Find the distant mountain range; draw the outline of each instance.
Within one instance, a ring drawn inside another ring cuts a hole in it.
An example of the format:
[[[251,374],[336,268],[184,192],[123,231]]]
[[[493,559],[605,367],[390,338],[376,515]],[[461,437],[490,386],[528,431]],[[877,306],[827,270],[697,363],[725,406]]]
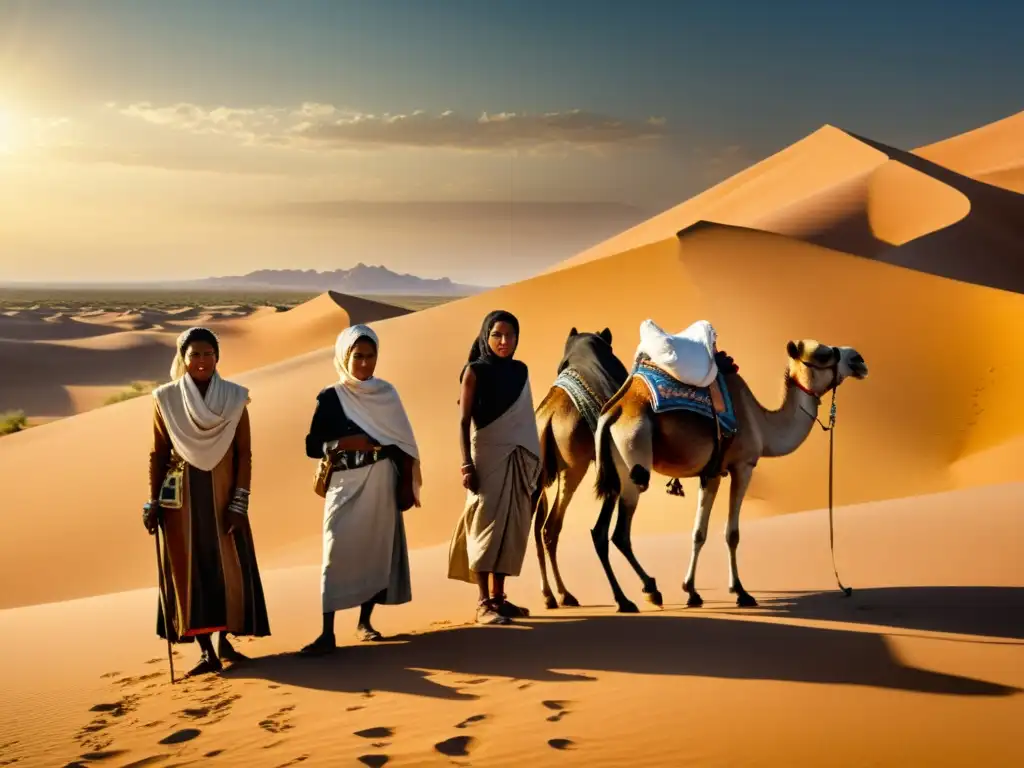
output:
[[[331,290],[346,294],[373,295],[469,296],[489,289],[483,287],[454,283],[448,278],[432,279],[394,272],[382,266],[372,266],[360,263],[353,268],[322,272],[311,270],[283,270],[265,269],[238,276],[211,277],[179,284],[183,287],[211,289],[271,289],[321,292]]]

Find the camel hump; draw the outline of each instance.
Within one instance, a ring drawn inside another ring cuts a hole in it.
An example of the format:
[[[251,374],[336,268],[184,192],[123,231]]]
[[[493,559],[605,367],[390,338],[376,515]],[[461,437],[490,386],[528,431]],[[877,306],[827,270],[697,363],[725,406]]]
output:
[[[682,383],[697,387],[708,387],[717,378],[718,368],[714,358],[717,335],[711,323],[705,320],[696,321],[678,334],[667,333],[651,319],[647,319],[640,325],[640,341],[636,355],[644,355],[655,365]]]

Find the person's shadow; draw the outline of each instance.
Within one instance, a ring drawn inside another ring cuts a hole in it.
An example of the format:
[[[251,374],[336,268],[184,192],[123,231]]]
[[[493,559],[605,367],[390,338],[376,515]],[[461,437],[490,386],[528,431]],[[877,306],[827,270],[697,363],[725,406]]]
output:
[[[853,685],[956,696],[1009,696],[1019,689],[988,681],[920,669],[905,665],[891,652],[883,636],[867,631],[815,628],[732,617],[715,619],[704,614],[682,615],[669,611],[631,616],[613,616],[522,620],[519,627],[465,627],[406,636],[389,642],[342,648],[325,658],[303,658],[289,653],[264,657],[228,672],[231,677],[264,679],[299,687],[344,692],[386,691],[448,699],[477,699],[463,689],[492,675],[530,681],[588,681],[596,679],[588,674],[568,674],[554,670],[569,669],[591,673],[610,672]],[[848,600],[845,608],[825,609],[826,599],[838,602],[845,599],[833,593],[818,598],[804,597],[807,614],[815,605],[821,613],[830,610],[858,613]],[[462,675],[453,688],[426,679],[434,670]]]

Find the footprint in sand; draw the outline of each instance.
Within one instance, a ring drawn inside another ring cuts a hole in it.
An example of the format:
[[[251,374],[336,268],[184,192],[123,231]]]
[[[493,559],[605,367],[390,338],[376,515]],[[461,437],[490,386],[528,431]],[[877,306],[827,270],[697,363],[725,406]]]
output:
[[[376,739],[389,738],[393,736],[395,732],[394,728],[381,726],[383,727],[373,727],[355,732],[354,735],[367,739]]]
[[[572,749],[575,747],[575,743],[568,739],[558,738],[548,740],[549,746],[557,750],[563,750],[561,751]]]
[[[469,748],[475,741],[471,736],[459,736],[445,740],[434,745],[434,749],[440,753],[450,757],[463,757],[469,755]]]
[[[294,727],[289,720],[285,716],[295,709],[295,705],[290,705],[280,709],[268,717],[259,722],[259,726],[263,729],[271,733],[280,733],[291,729]]]
[[[368,766],[371,768],[381,768],[387,764],[390,759],[387,755],[379,754],[374,754],[370,755],[363,755],[356,758],[362,764]]]
[[[126,754],[129,750],[118,750],[109,750],[86,753],[81,755],[81,759],[91,762],[98,762],[111,759]]]
[[[192,740],[198,737],[201,733],[200,729],[192,728],[187,728],[175,732],[158,742],[163,745],[181,744]]]
[[[469,717],[455,726],[456,728],[461,729],[465,729],[468,725],[479,722],[483,721],[487,718],[487,714],[477,714]]]
[[[544,707],[557,713],[547,718],[548,722],[558,722],[566,716],[572,713],[566,708],[571,702],[555,700],[546,700],[541,703]]]
[[[351,706],[346,708],[347,713],[348,712],[352,712],[360,710],[364,708],[363,706]]]
[[[218,749],[210,751],[204,754],[204,758],[210,758],[217,757],[225,751],[222,749]]]

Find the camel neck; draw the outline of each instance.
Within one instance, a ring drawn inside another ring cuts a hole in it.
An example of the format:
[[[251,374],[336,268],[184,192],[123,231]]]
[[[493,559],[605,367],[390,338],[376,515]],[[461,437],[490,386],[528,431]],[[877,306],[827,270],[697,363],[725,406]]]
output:
[[[761,430],[764,441],[764,457],[785,456],[795,451],[807,439],[818,413],[819,399],[786,381],[783,403],[778,410],[769,410],[761,407]]]

